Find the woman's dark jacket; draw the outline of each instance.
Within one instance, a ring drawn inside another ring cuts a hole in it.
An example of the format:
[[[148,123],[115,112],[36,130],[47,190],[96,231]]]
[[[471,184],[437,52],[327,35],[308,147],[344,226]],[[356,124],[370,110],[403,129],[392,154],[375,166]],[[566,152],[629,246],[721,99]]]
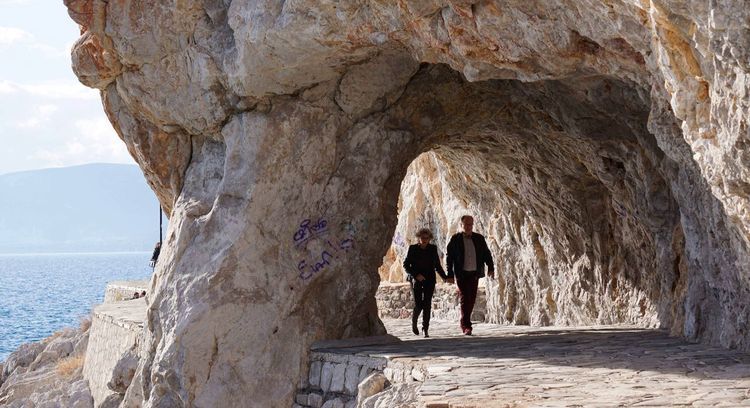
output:
[[[416,276],[420,274],[429,282],[436,282],[436,270],[444,280],[448,278],[441,265],[436,245],[429,244],[423,249],[418,244],[410,245],[403,265],[407,273],[416,280]]]

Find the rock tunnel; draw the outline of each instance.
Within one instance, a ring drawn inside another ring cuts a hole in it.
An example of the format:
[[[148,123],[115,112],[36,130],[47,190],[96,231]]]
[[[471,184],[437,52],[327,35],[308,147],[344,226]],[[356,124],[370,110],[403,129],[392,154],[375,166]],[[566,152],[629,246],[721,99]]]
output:
[[[646,126],[650,101],[631,84],[600,76],[580,77],[570,81],[544,81],[533,85],[512,81],[485,81],[469,84],[444,67],[427,67],[428,85],[441,91],[418,90],[419,98],[427,95],[438,118],[422,118],[417,122],[430,124],[423,132],[431,147],[431,156],[418,159],[407,178],[408,188],[403,190],[399,236],[410,238],[421,224],[434,225],[443,249],[463,213],[476,214],[478,224],[490,238],[499,273],[489,284],[489,321],[516,324],[551,325],[632,323],[653,326],[664,320],[670,326],[673,317],[670,303],[661,304],[660,299],[683,297],[680,274],[686,272],[674,267],[683,248],[671,249],[679,238],[678,207],[662,174],[664,155]],[[405,99],[406,106],[419,106],[423,103]],[[457,110],[447,111],[442,107],[456,104]],[[401,264],[396,262],[395,267],[397,275]],[[659,277],[660,270],[670,271]]]
[[[428,1],[372,2],[181,1],[177,2],[66,0],[72,18],[82,26],[82,37],[73,49],[73,67],[82,83],[101,90],[105,111],[170,216],[170,230],[150,290],[147,332],[136,377],[124,400],[149,406],[235,406],[251,394],[258,406],[289,406],[312,341],[384,333],[374,301],[381,266],[396,231],[408,235],[429,213],[439,237],[452,232],[451,217],[466,210],[474,215],[496,258],[497,278],[488,281],[488,320],[505,324],[558,325],[627,323],[669,329],[675,336],[748,350],[748,210],[747,56],[736,16],[748,10],[732,4],[706,6],[705,2]],[[412,199],[398,211],[403,182]]]

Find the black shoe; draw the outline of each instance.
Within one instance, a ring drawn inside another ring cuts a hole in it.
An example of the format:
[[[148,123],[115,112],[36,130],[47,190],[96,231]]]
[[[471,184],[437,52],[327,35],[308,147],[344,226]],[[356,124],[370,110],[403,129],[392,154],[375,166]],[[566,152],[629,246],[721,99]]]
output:
[[[424,328],[423,330],[424,336],[425,338],[429,338],[430,337],[428,333],[428,329]]]
[[[419,331],[417,327],[417,322],[415,318],[412,322],[412,330],[415,335],[419,335]]]

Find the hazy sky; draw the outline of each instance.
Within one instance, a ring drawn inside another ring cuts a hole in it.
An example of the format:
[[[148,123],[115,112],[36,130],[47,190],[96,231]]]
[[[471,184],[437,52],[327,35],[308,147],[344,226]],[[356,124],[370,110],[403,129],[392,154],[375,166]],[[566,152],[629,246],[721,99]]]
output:
[[[17,171],[97,162],[134,163],[105,116],[97,90],[90,89],[79,83],[71,69],[70,48],[79,36],[78,26],[69,18],[62,0],[0,0],[0,174]]]

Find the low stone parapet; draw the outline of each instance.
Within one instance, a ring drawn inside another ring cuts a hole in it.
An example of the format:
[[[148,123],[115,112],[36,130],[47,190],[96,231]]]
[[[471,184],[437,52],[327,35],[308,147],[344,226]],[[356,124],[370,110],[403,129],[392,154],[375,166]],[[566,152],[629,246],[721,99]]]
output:
[[[414,305],[412,292],[410,283],[397,283],[381,282],[376,295],[376,300],[380,318],[390,318],[405,319],[411,317]],[[459,321],[460,311],[456,286],[449,284],[437,284],[432,303],[432,318]],[[484,286],[479,286],[476,302],[471,321],[484,322],[486,313],[486,296]]]
[[[105,303],[94,308],[83,372],[84,379],[88,381],[96,407],[113,392],[107,387],[107,383],[111,378],[116,364],[123,354],[141,341],[147,308],[145,299],[136,299],[113,303]]]
[[[104,303],[118,302],[132,299],[135,292],[141,293],[147,289],[148,284],[148,280],[137,280],[133,281],[115,281],[108,283],[105,292]]]
[[[352,408],[357,407],[358,387],[367,377],[376,372],[382,374],[391,385],[423,381],[426,377],[426,370],[417,364],[393,361],[386,356],[369,355],[365,352],[349,354],[344,353],[338,348],[348,346],[365,347],[369,345],[375,346],[400,342],[397,338],[390,336],[343,340],[337,341],[321,342],[313,346],[307,374],[300,380],[299,390],[296,396],[294,408]]]

